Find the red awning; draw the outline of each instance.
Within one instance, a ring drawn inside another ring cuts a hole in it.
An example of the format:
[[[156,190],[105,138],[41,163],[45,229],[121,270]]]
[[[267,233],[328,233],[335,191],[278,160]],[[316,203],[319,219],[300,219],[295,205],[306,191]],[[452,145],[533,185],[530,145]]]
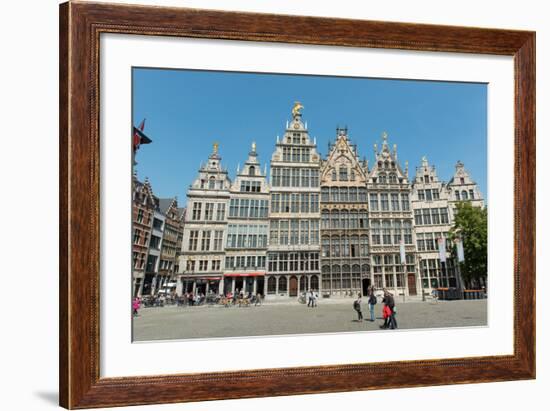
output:
[[[224,276],[227,277],[252,277],[265,276],[265,272],[246,272],[244,273],[225,273]]]
[[[190,277],[182,277],[184,281],[191,281],[195,280],[208,281],[216,281],[221,280],[221,277],[198,277],[192,276],[194,277],[188,276]]]

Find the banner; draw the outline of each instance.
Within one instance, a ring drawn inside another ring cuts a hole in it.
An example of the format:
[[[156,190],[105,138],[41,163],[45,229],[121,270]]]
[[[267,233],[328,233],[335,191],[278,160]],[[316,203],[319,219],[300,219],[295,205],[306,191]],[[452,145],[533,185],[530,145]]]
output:
[[[440,259],[441,262],[446,262],[446,245],[445,238],[438,238],[439,260]]]
[[[465,262],[464,253],[463,243],[461,239],[457,239],[456,242],[456,248],[458,260],[460,262]]]
[[[400,242],[400,254],[401,264],[404,265],[406,264],[405,244],[404,243],[402,239]]]

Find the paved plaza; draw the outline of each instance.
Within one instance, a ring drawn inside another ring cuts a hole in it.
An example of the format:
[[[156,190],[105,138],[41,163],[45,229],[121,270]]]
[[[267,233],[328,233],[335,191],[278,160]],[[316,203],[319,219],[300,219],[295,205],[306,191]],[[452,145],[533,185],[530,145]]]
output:
[[[295,301],[282,303],[266,303],[261,306],[240,307],[234,306],[228,308],[221,306],[180,307],[174,306],[143,308],[139,312],[139,316],[134,318],[134,341],[250,336],[362,331],[392,332],[380,329],[382,304],[375,305],[376,322],[364,321],[358,323],[356,312],[352,309],[353,298],[327,301],[321,300],[316,308],[310,308]],[[400,329],[482,326],[487,325],[487,300],[419,302],[397,303],[397,320]],[[369,318],[368,308],[365,303],[362,316]]]

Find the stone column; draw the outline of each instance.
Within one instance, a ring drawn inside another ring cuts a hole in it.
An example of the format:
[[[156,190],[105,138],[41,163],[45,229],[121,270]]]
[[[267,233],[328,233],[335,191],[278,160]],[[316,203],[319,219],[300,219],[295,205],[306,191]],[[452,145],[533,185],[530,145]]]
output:
[[[192,287],[192,291],[193,295],[196,295],[196,282],[197,281],[193,280]]]
[[[235,291],[235,277],[231,277],[232,284],[231,287],[231,291],[234,295]]]
[[[210,285],[209,281],[206,282],[205,295],[207,295],[209,291]]]
[[[176,294],[179,296],[181,296],[183,292],[183,289],[184,281],[183,277],[179,277],[181,278],[177,279],[176,288]]]
[[[224,290],[224,277],[222,276],[219,282],[218,293],[218,295],[225,295]]]
[[[253,288],[253,294],[256,295],[257,293],[257,277],[254,277]]]

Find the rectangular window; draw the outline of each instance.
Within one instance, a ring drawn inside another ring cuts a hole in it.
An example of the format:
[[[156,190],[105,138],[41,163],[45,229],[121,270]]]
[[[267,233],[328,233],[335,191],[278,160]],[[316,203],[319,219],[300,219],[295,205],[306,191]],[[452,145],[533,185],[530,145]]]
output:
[[[288,193],[282,193],[281,196],[281,213],[288,213],[290,212],[289,195]]]
[[[193,203],[193,207],[192,220],[200,220],[201,218],[201,213],[202,203],[198,202]]]
[[[288,168],[283,168],[282,171],[282,186],[285,187],[289,187],[290,185],[290,169]]]
[[[397,193],[392,193],[391,196],[391,201],[392,211],[399,211],[399,197]]]
[[[408,211],[410,210],[409,195],[404,193],[402,193],[401,196],[402,206],[402,210],[404,211]]]
[[[280,221],[280,244],[283,245],[288,245],[288,239],[289,231],[288,233],[289,224],[288,220],[284,220]]]
[[[199,271],[206,271],[207,269],[208,264],[208,260],[200,260],[199,263]]]
[[[210,245],[211,231],[207,230],[203,230],[202,232],[201,247],[201,251],[209,251],[210,249]]]
[[[310,170],[308,169],[302,169],[301,184],[302,187],[309,187],[309,178]]]
[[[431,224],[430,211],[429,209],[424,209],[422,210],[423,216],[423,224],[425,225],[429,225]]]
[[[220,269],[220,260],[213,260],[212,263],[212,270],[215,271],[219,271]]]
[[[448,224],[449,222],[448,212],[447,208],[440,208],[441,222],[443,224]]]
[[[432,195],[434,200],[438,200],[440,197],[439,198],[439,193],[438,189],[433,189],[432,191]]]
[[[214,203],[206,203],[205,206],[205,212],[204,219],[207,221],[211,221],[213,218],[214,207]]]
[[[431,208],[432,219],[432,223],[435,224],[440,224],[440,220],[439,209],[437,208],[433,208],[432,210]]]
[[[311,179],[310,182],[311,185],[310,186],[315,188],[318,187],[319,187],[319,171],[317,170],[310,170]]]
[[[424,201],[425,199],[425,195],[424,190],[418,190],[417,194],[420,201]]]
[[[221,251],[222,249],[223,231],[221,230],[216,230],[214,234],[214,241],[213,250],[216,251]]]
[[[216,220],[219,221],[223,221],[225,218],[225,203],[218,203],[217,206],[217,213]]]
[[[426,201],[432,201],[432,191],[430,189],[426,189],[428,190],[425,190]]]
[[[415,209],[414,212],[415,221],[415,225],[420,226],[418,225],[422,225],[422,210],[418,209]]]
[[[317,194],[310,194],[310,212],[314,213],[318,213],[319,211],[319,195]]]
[[[378,194],[376,193],[370,193],[370,210],[373,211],[378,211]]]
[[[292,168],[291,171],[292,182],[291,186],[294,187],[300,187],[300,169],[296,168]]]
[[[198,240],[198,236],[199,234],[198,230],[192,230],[190,231],[189,244],[189,251],[195,251],[197,250]]]
[[[383,193],[380,195],[381,203],[381,210],[384,211],[389,211],[389,204],[388,195],[387,193]]]

